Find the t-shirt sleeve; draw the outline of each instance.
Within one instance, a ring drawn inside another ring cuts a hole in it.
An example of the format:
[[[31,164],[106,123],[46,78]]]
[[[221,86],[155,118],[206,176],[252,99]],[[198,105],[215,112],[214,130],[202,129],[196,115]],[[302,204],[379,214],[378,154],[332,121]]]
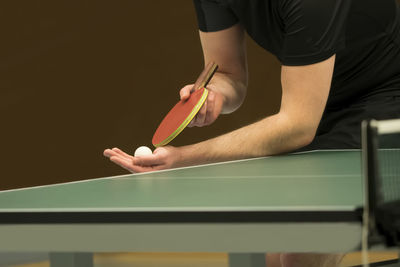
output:
[[[204,32],[210,32],[222,30],[230,27],[237,23],[238,19],[233,12],[227,5],[220,2],[216,0],[194,0],[194,4],[197,16],[199,29]]]
[[[283,33],[283,45],[280,60],[283,65],[306,65],[316,63],[327,59],[345,47],[345,27],[351,1],[347,0],[281,0],[280,15],[282,23]]]

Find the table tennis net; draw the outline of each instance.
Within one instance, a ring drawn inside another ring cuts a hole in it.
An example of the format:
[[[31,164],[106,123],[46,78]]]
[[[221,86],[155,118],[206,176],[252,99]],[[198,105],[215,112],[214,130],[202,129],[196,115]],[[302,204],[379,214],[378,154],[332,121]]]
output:
[[[378,149],[377,153],[378,165],[378,172],[379,186],[378,191],[379,196],[378,203],[387,203],[395,201],[400,201],[400,149]],[[400,134],[398,134],[397,137],[400,143]],[[378,139],[379,144],[380,143]]]
[[[372,120],[363,122],[362,130],[363,148],[363,160],[366,190],[367,197],[365,206],[369,212],[371,233],[383,235],[387,245],[400,245],[400,119],[378,121]]]

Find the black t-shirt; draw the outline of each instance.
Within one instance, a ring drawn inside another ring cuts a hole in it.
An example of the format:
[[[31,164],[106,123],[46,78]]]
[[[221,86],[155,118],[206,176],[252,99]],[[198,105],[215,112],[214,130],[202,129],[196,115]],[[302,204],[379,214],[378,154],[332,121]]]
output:
[[[261,46],[276,56],[283,65],[306,65],[322,61],[336,54],[336,59],[330,95],[328,99],[327,109],[340,109],[360,99],[364,99],[376,94],[395,94],[400,95],[400,11],[395,0],[194,0],[200,30],[205,32],[216,31],[228,28],[237,23],[241,23],[249,35]]]
[[[386,118],[400,117],[400,10],[396,0],[194,0],[200,30],[206,32],[223,30],[240,22],[249,35],[262,47],[276,56],[283,65],[306,65],[320,62],[336,54],[335,67],[330,91],[326,108],[317,132],[317,136],[309,147],[314,148],[360,148],[360,121],[367,118],[387,119]]]

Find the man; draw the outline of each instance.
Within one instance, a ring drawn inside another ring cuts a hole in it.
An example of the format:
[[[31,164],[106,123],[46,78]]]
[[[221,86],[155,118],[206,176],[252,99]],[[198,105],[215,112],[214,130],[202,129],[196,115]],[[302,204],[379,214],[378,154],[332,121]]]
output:
[[[245,39],[245,32],[261,46],[275,55],[282,64],[281,71],[282,97],[280,111],[276,114],[224,135],[195,144],[181,147],[166,146],[156,149],[152,155],[135,158],[116,148],[105,150],[104,155],[120,166],[132,172],[140,172],[221,161],[278,154],[303,149],[360,148],[360,122],[366,118],[386,119],[400,116],[400,11],[395,0],[194,0],[196,8],[205,63],[213,61],[219,65],[219,69],[208,86],[210,93],[205,105],[192,123],[192,126],[203,126],[212,123],[220,113],[230,113],[237,109],[244,100],[247,86],[247,69]],[[271,255],[269,266],[336,266],[340,256],[316,255],[308,256],[295,254]],[[191,84],[180,90],[182,100],[188,97]]]

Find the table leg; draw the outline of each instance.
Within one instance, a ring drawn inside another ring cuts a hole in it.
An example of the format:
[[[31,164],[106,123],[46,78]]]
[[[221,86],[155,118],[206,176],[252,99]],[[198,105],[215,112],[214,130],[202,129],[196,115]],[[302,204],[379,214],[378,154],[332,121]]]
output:
[[[229,267],[266,267],[266,264],[265,253],[229,253]]]
[[[50,266],[53,267],[93,267],[93,253],[76,253],[70,252],[72,253],[66,252],[67,253],[61,252],[52,252],[49,254],[50,262]]]

